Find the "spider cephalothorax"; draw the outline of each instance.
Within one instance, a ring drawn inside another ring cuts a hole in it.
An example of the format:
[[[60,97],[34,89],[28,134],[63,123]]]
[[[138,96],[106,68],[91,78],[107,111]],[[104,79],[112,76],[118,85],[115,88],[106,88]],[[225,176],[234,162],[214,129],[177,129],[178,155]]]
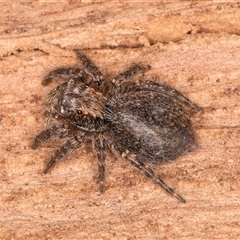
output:
[[[60,68],[49,73],[43,81],[43,85],[46,85],[55,79],[61,78],[67,80],[49,93],[46,105],[47,109],[44,115],[49,119],[55,119],[53,126],[37,135],[31,148],[36,149],[44,143],[53,139],[63,139],[63,144],[53,155],[48,161],[43,173],[47,173],[59,161],[68,154],[81,147],[86,139],[91,136],[98,160],[99,173],[98,178],[101,192],[105,191],[105,165],[106,151],[108,150],[119,156],[128,160],[167,192],[183,202],[186,201],[164,182],[161,179],[148,165],[151,164],[160,164],[164,162],[172,160],[185,153],[195,149],[197,145],[194,136],[191,124],[190,117],[193,112],[200,111],[201,109],[177,91],[165,85],[161,85],[149,80],[130,81],[134,75],[147,71],[150,67],[136,64],[132,65],[129,69],[115,76],[112,80],[106,81],[103,75],[95,65],[84,55],[77,51],[75,52],[83,64],[83,68]]]
[[[65,119],[78,128],[89,132],[102,131],[104,130],[103,115],[106,104],[107,99],[102,93],[87,85],[79,79],[72,79],[67,82],[60,85],[55,89],[50,92],[47,103],[48,111],[58,115]]]

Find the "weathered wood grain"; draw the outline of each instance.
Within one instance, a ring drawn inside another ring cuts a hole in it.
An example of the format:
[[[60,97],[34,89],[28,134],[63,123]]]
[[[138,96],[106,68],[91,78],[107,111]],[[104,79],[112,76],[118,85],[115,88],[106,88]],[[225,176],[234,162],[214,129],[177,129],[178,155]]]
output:
[[[111,2],[107,3],[68,4],[24,3],[0,4],[0,127],[1,131],[0,152],[0,239],[238,239],[240,234],[240,186],[240,79],[240,7],[238,3],[186,2],[164,3],[122,3]],[[47,126],[42,119],[45,96],[54,85],[43,87],[40,82],[48,72],[57,67],[78,65],[77,60],[72,50],[80,49],[94,61],[107,76],[112,76],[134,62],[146,63],[153,67],[144,78],[153,78],[160,83],[165,82],[179,90],[204,109],[204,113],[193,117],[199,148],[196,152],[186,155],[171,163],[155,167],[165,180],[187,199],[187,204],[179,203],[145,178],[128,163],[120,159],[107,158],[107,181],[108,189],[105,194],[99,194],[95,178],[97,171],[96,160],[89,145],[81,149],[47,175],[40,174],[46,159],[53,151],[56,145],[52,144],[34,152],[29,147],[35,135]]]

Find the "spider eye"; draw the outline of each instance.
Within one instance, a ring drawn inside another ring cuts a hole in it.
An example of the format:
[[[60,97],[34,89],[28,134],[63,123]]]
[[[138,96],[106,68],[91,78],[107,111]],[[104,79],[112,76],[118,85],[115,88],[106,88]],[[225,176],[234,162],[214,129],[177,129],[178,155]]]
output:
[[[78,115],[82,114],[82,110],[78,109],[77,112],[77,114],[80,114]]]

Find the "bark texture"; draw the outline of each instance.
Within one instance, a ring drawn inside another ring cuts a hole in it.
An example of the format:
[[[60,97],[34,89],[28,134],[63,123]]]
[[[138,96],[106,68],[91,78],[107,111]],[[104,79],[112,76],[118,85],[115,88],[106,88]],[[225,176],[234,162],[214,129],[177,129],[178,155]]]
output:
[[[1,4],[0,23],[0,118],[1,139],[0,146],[0,239],[183,239],[239,239],[240,231],[240,189],[239,185],[240,179],[240,79],[240,3],[187,2],[161,3],[125,3],[121,2],[97,3],[71,3],[48,4],[34,2],[24,3]],[[45,97],[55,84],[45,87],[40,82],[47,73],[57,67],[74,66],[78,64],[72,49],[80,49],[96,63],[105,75],[112,76],[126,68],[134,62],[151,65],[151,69],[146,75],[160,83],[167,83],[181,92],[204,109],[204,113],[196,115],[193,119],[199,146],[198,150],[188,154],[170,163],[155,167],[163,179],[186,198],[187,204],[181,204],[147,179],[127,162],[107,156],[107,191],[103,194],[99,194],[95,177],[97,173],[97,163],[90,146],[85,146],[58,166],[48,175],[41,174],[45,161],[58,145],[51,144],[33,152],[29,147],[36,134],[48,126],[42,119]]]

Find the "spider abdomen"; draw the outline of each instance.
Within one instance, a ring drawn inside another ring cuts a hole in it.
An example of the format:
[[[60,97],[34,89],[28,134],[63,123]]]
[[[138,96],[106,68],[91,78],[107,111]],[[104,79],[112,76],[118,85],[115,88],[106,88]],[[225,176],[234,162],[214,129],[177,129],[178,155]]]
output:
[[[116,100],[112,101],[111,108],[111,113],[109,117],[112,132],[119,145],[119,149],[126,149],[135,154],[139,160],[158,164],[159,163],[168,161],[177,157],[195,148],[196,147],[196,143],[187,111],[185,111],[184,107],[173,99],[158,92],[146,91],[130,92],[126,95],[121,96]]]

